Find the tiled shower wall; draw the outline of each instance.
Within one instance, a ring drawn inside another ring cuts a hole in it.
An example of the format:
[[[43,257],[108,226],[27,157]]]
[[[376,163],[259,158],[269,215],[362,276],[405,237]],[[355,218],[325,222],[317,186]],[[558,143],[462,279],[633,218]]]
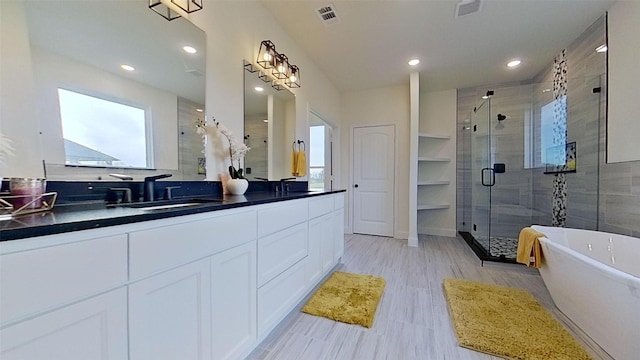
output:
[[[640,237],[640,161],[611,164],[605,163],[606,97],[605,55],[594,51],[596,47],[604,43],[605,23],[603,18],[597,21],[566,49],[568,73],[568,142],[577,142],[577,173],[566,173],[567,185],[567,227],[594,229]],[[471,190],[473,185],[470,180],[471,154],[471,131],[463,129],[470,124],[464,121],[471,118],[471,111],[482,94],[489,88],[496,91],[495,102],[506,101],[503,105],[509,107],[507,100],[498,97],[506,91],[515,92],[510,98],[518,102],[518,93],[530,91],[531,96],[528,102],[534,104],[533,121],[539,121],[539,108],[550,101],[549,96],[544,90],[549,87],[553,78],[551,63],[548,68],[533,79],[530,83],[492,85],[458,90],[457,200],[458,230],[470,231]],[[542,167],[513,174],[521,177],[521,184],[511,184],[510,198],[495,199],[509,203],[519,209],[530,203],[531,217],[530,223],[536,224],[551,225],[553,175],[545,174]],[[500,154],[518,154],[517,140],[524,139],[523,127],[519,127],[521,134],[511,134],[514,143],[496,151]],[[494,236],[508,236],[499,232],[509,227],[496,226]],[[512,222],[509,218],[502,217],[496,224]],[[539,143],[539,134],[534,132],[532,141]],[[593,89],[601,86],[602,93],[593,93]],[[540,159],[539,149],[534,158]],[[528,183],[530,191],[524,193]],[[497,112],[491,111],[494,117]]]

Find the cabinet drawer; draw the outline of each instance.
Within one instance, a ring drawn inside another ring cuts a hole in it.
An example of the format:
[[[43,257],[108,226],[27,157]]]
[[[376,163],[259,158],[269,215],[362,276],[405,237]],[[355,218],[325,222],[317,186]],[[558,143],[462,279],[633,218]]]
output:
[[[334,198],[334,210],[336,210],[344,208],[344,193],[341,193],[334,195],[333,200]]]
[[[166,268],[183,264],[193,260],[217,253],[247,242],[256,239],[256,213],[253,209],[249,211],[228,213],[224,211],[216,212],[211,218],[158,227],[152,229],[133,232],[129,235],[130,243],[129,247],[130,257],[130,279],[135,279]]]
[[[267,207],[258,210],[258,236],[261,237],[300,223],[307,221],[308,217],[308,203],[307,199],[300,199],[271,204]]]
[[[308,243],[307,238],[308,226],[305,222],[271,235],[258,239],[258,288],[303,258],[307,255]]]
[[[0,256],[2,267],[0,274],[0,316],[3,323],[29,314],[73,301],[125,283],[127,279],[127,236],[123,234],[114,236],[20,252]]]
[[[263,339],[289,312],[297,303],[304,294],[307,288],[305,278],[305,260],[299,262],[258,290],[258,336],[259,340]]]
[[[325,214],[333,211],[334,207],[334,201],[332,196],[327,195],[323,196],[320,196],[309,199],[309,218],[311,219]]]

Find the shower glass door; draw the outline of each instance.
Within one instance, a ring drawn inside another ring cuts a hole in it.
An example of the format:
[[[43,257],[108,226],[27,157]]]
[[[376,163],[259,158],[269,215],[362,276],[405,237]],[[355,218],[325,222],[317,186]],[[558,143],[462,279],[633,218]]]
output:
[[[489,125],[490,111],[490,97],[475,108],[472,115],[471,138],[471,177],[472,191],[471,206],[472,210],[471,217],[471,233],[477,245],[481,246],[486,254],[490,255],[491,211],[491,185],[495,177],[491,168],[491,137]]]

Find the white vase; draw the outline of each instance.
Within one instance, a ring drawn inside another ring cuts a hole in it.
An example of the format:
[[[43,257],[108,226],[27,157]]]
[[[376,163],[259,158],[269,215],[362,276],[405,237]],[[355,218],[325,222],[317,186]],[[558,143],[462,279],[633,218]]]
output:
[[[240,195],[244,194],[248,187],[248,181],[245,179],[229,179],[226,186],[229,193],[235,195]]]

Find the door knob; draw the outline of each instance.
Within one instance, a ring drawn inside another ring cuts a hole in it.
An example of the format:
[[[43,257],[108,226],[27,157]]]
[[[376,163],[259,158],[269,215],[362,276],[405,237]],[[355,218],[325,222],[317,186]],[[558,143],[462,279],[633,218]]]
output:
[[[357,188],[358,188],[358,184],[355,184],[354,187]]]

